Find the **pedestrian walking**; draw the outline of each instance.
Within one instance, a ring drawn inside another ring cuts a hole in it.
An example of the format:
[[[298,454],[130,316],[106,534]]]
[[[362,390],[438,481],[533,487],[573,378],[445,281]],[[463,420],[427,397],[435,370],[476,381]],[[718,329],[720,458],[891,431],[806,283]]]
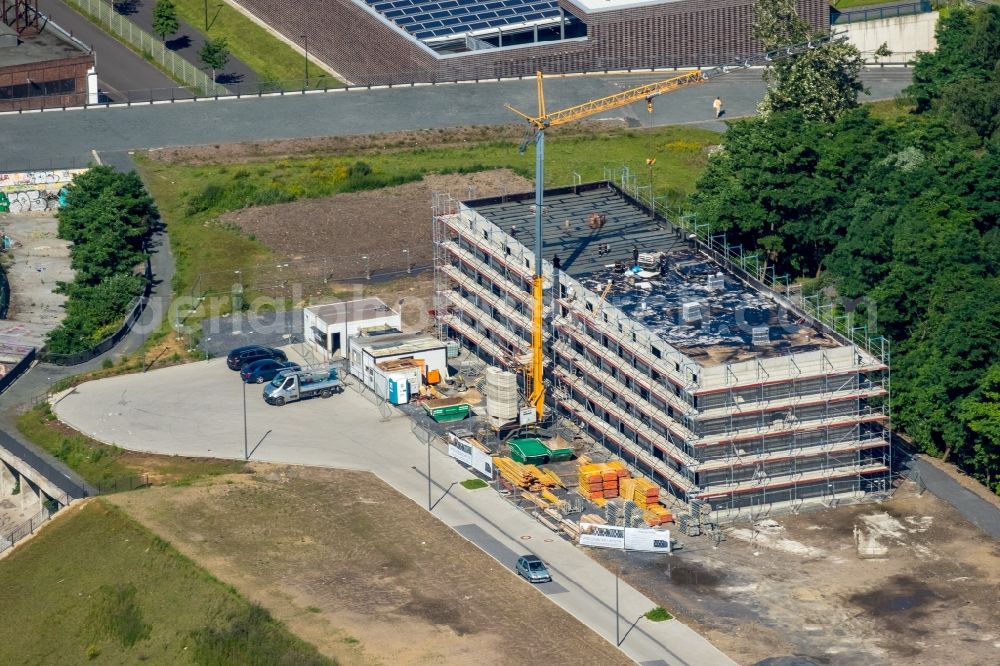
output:
[[[713,108],[715,111],[715,117],[718,118],[722,115],[723,104],[721,98],[717,96],[713,103]]]

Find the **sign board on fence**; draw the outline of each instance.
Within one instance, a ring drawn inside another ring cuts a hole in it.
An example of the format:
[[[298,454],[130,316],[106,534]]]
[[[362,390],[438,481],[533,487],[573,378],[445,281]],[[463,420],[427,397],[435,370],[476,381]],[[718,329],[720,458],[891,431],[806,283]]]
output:
[[[529,425],[535,423],[537,419],[537,413],[536,408],[532,406],[533,407],[524,407],[519,410],[519,425]]]
[[[659,530],[648,528],[628,528],[591,523],[581,522],[579,540],[580,545],[633,551],[671,553],[670,534],[669,530]]]
[[[452,457],[479,472],[488,478],[492,479],[494,474],[493,469],[493,464],[491,456],[485,452],[461,438],[449,433],[448,455]]]
[[[628,550],[648,552],[664,552],[669,553],[671,549],[670,544],[670,534],[669,530],[660,530],[649,528],[627,528],[625,531],[625,549]]]
[[[625,528],[600,524],[581,522],[580,526],[579,543],[582,545],[609,548],[624,549],[625,539],[624,534]]]

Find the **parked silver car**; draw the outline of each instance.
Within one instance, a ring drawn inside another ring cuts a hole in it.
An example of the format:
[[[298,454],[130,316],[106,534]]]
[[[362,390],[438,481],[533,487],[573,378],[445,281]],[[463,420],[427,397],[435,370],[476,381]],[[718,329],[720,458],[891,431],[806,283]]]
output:
[[[518,558],[515,569],[518,574],[524,577],[528,581],[533,583],[548,582],[552,581],[552,576],[543,561],[535,555],[524,555]]]

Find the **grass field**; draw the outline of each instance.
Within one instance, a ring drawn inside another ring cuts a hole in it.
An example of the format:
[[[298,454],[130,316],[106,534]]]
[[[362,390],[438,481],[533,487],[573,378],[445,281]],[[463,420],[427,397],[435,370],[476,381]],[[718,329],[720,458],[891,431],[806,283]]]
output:
[[[3,610],[3,638],[0,642],[0,664],[77,664],[81,663],[122,664],[333,664],[312,646],[299,639],[258,606],[254,606],[231,587],[220,582],[115,507],[99,499],[71,508],[0,562],[0,606]]]
[[[610,644],[431,514],[367,472],[255,464],[257,474],[216,478],[181,488],[163,487],[108,498],[213,574],[263,606],[292,631],[344,666],[508,665],[521,664],[616,666],[630,662]]]
[[[289,89],[301,87],[301,82],[305,74],[305,57],[227,3],[213,2],[208,5],[210,28],[208,33],[211,38],[225,38],[233,55],[251,67],[262,81],[273,82],[286,82]],[[203,33],[205,25],[205,3],[201,0],[173,0],[179,16]],[[327,74],[314,62],[310,62],[310,87],[321,88],[326,87],[331,88],[343,86],[342,82]]]
[[[189,293],[198,274],[263,262],[271,256],[264,245],[234,229],[211,223],[223,212],[253,205],[263,205],[411,182],[433,172],[472,172],[507,167],[526,177],[533,177],[534,161],[532,150],[520,156],[515,142],[488,142],[459,147],[429,147],[410,150],[370,150],[332,155],[314,155],[304,158],[284,158],[234,164],[184,165],[138,159],[139,167],[167,225],[177,266],[174,288],[179,293]],[[707,161],[706,147],[718,142],[718,133],[690,127],[666,127],[651,131],[628,131],[586,132],[561,136],[555,132],[547,141],[546,186],[570,185],[576,172],[584,182],[604,179],[605,168],[618,169],[628,165],[644,184],[648,179],[646,157],[656,157],[653,179],[656,192],[679,202],[692,191]]]
[[[56,419],[46,402],[20,415],[17,422],[18,430],[27,438],[61,460],[78,473],[88,482],[95,485],[110,479],[117,479],[140,473],[148,474],[150,483],[189,483],[195,479],[210,475],[238,473],[246,466],[237,461],[161,456],[132,452],[100,443],[70,428]]]

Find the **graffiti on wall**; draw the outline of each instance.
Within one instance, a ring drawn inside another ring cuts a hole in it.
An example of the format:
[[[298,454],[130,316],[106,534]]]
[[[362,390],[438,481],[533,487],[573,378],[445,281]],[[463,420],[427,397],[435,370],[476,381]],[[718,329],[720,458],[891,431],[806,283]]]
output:
[[[86,169],[64,169],[57,170],[5,173],[0,173],[0,212],[18,213],[37,212],[57,209],[64,200],[64,189],[73,179],[77,175],[86,171]]]

